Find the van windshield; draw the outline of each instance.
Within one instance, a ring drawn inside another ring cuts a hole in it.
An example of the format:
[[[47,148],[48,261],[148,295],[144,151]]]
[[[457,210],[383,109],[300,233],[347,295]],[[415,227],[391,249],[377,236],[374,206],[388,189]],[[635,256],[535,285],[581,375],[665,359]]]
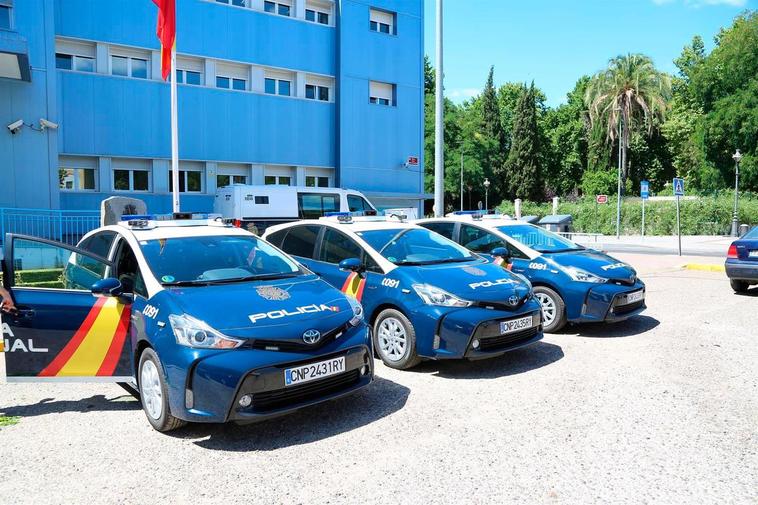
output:
[[[476,259],[468,250],[445,238],[424,228],[402,228],[398,229],[387,229],[358,232],[357,235],[364,239],[369,245],[388,260],[397,265],[422,265],[472,261]]]
[[[155,277],[165,286],[178,285],[205,285],[293,277],[304,273],[295,262],[264,241],[253,236],[226,235],[171,238],[141,241],[140,245],[147,262]]]

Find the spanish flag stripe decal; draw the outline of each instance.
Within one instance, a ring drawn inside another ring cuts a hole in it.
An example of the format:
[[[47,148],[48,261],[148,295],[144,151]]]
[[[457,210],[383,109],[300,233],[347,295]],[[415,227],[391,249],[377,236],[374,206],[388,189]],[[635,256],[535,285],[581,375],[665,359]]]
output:
[[[99,298],[91,309],[80,327],[71,339],[47,367],[40,372],[38,376],[45,377],[57,375],[60,370],[71,357],[84,339],[97,318],[99,313],[107,300],[104,298]]]
[[[131,313],[130,306],[125,306],[122,310],[121,314],[115,334],[111,342],[105,357],[96,375],[101,376],[108,376],[112,375],[119,361],[124,345],[128,331],[128,327]]]
[[[362,297],[365,284],[365,278],[361,277],[358,273],[352,272],[348,277],[342,287],[342,292],[349,296],[355,297],[359,302]]]

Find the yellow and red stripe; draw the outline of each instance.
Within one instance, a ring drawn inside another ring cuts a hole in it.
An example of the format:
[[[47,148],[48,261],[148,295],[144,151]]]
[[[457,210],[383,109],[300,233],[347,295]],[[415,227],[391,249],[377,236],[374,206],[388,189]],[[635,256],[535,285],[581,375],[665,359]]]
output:
[[[131,307],[120,303],[114,298],[99,298],[94,305],[79,328],[71,339],[46,368],[39,373],[39,377],[72,377],[109,376],[113,374],[119,361],[125,343],[128,327]]]
[[[504,268],[505,269],[510,271],[512,268],[512,264],[510,263],[506,263],[504,259],[504,258],[498,256],[494,259],[493,263]]]
[[[342,287],[341,291],[347,295],[353,297],[359,301],[362,299],[366,278],[355,272],[351,272]]]

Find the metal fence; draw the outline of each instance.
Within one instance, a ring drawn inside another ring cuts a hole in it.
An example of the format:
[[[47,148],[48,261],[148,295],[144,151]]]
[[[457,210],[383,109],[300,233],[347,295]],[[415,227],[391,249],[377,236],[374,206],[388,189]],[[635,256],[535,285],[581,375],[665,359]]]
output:
[[[100,220],[100,211],[62,210],[30,209],[22,208],[0,208],[0,243],[3,242],[7,233],[21,234],[34,236],[62,242],[73,245],[77,243],[83,235],[99,226]]]

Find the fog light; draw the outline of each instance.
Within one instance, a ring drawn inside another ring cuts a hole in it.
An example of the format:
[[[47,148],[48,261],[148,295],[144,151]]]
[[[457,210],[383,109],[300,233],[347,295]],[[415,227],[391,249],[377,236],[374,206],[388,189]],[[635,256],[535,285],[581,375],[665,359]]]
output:
[[[369,366],[367,365],[365,365],[360,368],[360,374],[363,376],[367,375],[369,372]]]
[[[249,407],[252,403],[252,399],[251,395],[243,395],[239,400],[238,404],[242,407]]]
[[[472,342],[472,347],[475,349],[479,348],[480,342],[478,339],[474,339]]]

